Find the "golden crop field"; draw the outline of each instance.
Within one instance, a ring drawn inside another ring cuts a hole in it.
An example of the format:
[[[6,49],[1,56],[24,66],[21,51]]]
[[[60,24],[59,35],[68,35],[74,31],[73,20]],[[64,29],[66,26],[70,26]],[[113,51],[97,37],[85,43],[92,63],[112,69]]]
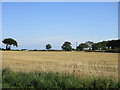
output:
[[[90,52],[58,52],[36,51],[1,51],[2,53],[2,67],[5,68],[9,68],[15,71],[27,72],[32,71],[36,71],[51,72],[49,71],[56,72],[73,73],[79,76],[80,77],[84,78],[91,76],[97,77],[100,76],[110,76],[116,79],[117,79],[118,75],[118,53],[108,53]]]

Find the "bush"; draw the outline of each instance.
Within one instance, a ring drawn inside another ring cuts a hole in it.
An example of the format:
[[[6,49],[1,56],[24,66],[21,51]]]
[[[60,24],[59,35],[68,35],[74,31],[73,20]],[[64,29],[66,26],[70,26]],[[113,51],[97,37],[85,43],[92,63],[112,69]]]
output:
[[[105,52],[109,52],[116,53],[120,53],[120,50],[118,49],[115,49],[111,50],[105,50]]]
[[[27,73],[17,72],[13,72],[8,69],[4,69],[2,74],[3,80],[3,85],[2,83],[3,88],[56,88],[60,89],[67,88],[107,88],[105,89],[110,88],[114,88],[114,89],[118,87],[119,87],[120,83],[117,82],[112,80],[111,78],[96,78],[82,79],[78,79],[75,75],[71,74],[73,75],[69,75],[60,73],[56,73],[48,72],[50,73],[34,72]]]

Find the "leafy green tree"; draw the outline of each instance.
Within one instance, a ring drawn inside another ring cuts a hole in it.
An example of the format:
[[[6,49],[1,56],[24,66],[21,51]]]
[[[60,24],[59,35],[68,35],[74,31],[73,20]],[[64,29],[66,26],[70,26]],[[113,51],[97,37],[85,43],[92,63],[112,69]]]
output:
[[[102,50],[106,50],[107,48],[107,41],[102,41],[101,43],[100,41],[101,47]]]
[[[47,44],[46,47],[47,51],[48,50],[52,48],[51,44]]]
[[[95,42],[92,46],[92,50],[101,50],[102,47],[100,42],[96,43]]]
[[[88,41],[84,43],[88,46],[89,50],[93,49],[92,48],[93,43],[94,44],[92,41]]]
[[[116,39],[115,46],[116,48],[120,49],[120,39],[118,39],[117,41]]]
[[[88,45],[86,43],[82,43],[78,46],[77,47],[78,52],[80,49],[80,51],[86,49],[84,48],[88,48]]]
[[[109,49],[120,49],[120,39],[116,40],[114,40],[108,41],[106,45],[108,48]]]
[[[95,42],[92,46],[92,50],[97,50],[98,48],[96,43]]]
[[[9,38],[7,38],[2,41],[5,45],[6,43],[6,50],[11,50],[11,45],[18,47],[16,46],[18,46],[17,41],[13,40],[15,39]]]
[[[64,43],[61,47],[64,51],[71,51],[72,49],[71,43],[67,41],[65,42]]]

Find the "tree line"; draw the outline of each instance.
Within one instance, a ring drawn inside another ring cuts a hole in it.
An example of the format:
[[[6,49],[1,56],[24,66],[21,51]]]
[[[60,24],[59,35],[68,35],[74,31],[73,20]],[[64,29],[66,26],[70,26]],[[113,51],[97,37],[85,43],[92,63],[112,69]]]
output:
[[[72,49],[72,45],[71,42],[68,41],[64,42],[64,43],[61,47],[63,51],[104,51],[108,52],[106,51],[111,52],[120,52],[120,39],[116,40],[111,40],[99,42],[95,43],[91,41],[88,41],[84,43],[81,43],[77,46],[76,46],[75,50],[73,47]],[[11,46],[16,46],[17,48],[18,44],[17,41],[11,38],[6,38],[2,41],[6,46],[6,50],[11,50]],[[47,50],[49,50],[53,47],[52,46],[51,44],[47,44],[46,47]]]

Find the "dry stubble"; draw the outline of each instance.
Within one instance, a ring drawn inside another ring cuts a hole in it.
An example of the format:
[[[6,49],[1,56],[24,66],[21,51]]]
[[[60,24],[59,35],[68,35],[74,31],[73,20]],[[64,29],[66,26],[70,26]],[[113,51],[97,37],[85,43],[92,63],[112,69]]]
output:
[[[84,78],[94,76],[94,77],[103,76],[111,76],[116,79],[117,79],[118,75],[118,54],[116,53],[107,53],[89,52],[55,52],[31,51],[2,51],[2,64],[3,68],[9,68],[15,71],[29,72],[30,71],[38,71],[51,72],[49,71],[56,72],[73,73],[79,76],[80,77]]]

